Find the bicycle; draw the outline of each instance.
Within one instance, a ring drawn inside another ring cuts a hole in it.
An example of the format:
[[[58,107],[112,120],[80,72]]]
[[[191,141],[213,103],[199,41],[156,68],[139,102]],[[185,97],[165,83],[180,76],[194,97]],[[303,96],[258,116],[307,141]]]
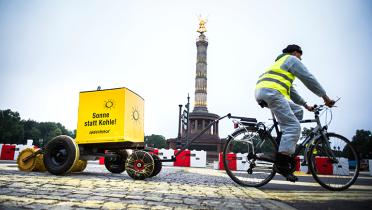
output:
[[[224,167],[227,173],[233,181],[242,186],[255,187],[260,187],[266,184],[272,180],[276,173],[273,169],[275,157],[271,158],[259,154],[276,154],[281,137],[281,133],[278,126],[278,122],[272,112],[272,117],[273,125],[267,128],[263,122],[259,122],[254,118],[241,117],[228,115],[229,118],[234,119],[234,124],[236,129],[232,134],[228,136],[223,152],[223,159]],[[315,128],[310,129],[310,132],[303,137],[303,141],[297,144],[293,158],[304,153],[304,159],[300,165],[307,165],[314,179],[323,187],[329,190],[336,191],[344,190],[350,187],[356,180],[359,174],[359,158],[356,151],[347,138],[335,133],[328,133],[327,129],[331,121],[323,126],[320,121],[320,114],[329,111],[332,113],[330,108],[323,105],[314,107],[314,119],[302,120],[299,123],[316,123]],[[332,164],[332,173],[322,171],[322,164]],[[356,165],[354,169],[349,169],[348,160],[356,160]],[[237,161],[240,163],[240,168],[232,167]],[[292,172],[294,172],[296,163],[292,160]],[[274,138],[271,134],[275,128],[276,136]]]

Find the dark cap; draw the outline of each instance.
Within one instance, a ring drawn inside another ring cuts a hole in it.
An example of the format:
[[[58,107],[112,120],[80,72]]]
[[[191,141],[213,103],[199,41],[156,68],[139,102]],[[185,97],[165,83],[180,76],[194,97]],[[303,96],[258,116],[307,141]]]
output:
[[[296,51],[302,54],[303,53],[301,47],[297,45],[293,44],[292,45],[288,45],[285,49],[282,50],[283,53],[292,53]]]

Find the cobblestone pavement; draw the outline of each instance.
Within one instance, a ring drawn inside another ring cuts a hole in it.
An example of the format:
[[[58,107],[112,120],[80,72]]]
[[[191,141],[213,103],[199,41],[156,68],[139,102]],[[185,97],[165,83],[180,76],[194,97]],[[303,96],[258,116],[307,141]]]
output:
[[[211,169],[164,167],[160,174],[155,177],[141,181],[130,178],[126,173],[120,174],[111,174],[101,165],[90,163],[85,171],[64,176],[56,176],[48,173],[32,172],[19,172],[15,164],[0,164],[0,209],[25,209],[29,208],[38,209],[159,209],[292,209],[288,205],[272,199],[266,194],[256,188],[245,188],[235,185],[225,172]]]

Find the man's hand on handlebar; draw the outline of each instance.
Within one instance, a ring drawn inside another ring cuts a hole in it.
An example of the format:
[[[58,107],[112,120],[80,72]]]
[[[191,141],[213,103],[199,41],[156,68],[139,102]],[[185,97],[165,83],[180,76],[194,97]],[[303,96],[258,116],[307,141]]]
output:
[[[331,99],[326,95],[322,97],[324,101],[324,104],[329,107],[332,107],[335,103],[335,101]]]
[[[315,106],[311,106],[307,104],[304,105],[304,106],[307,110],[311,112],[314,111]]]

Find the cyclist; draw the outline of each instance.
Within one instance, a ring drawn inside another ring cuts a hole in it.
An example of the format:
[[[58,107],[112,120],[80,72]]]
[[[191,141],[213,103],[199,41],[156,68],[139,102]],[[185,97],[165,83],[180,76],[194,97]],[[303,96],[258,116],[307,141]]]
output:
[[[268,107],[274,114],[277,119],[282,132],[279,148],[277,153],[272,155],[268,154],[262,154],[270,157],[274,162],[274,170],[291,181],[296,181],[297,179],[291,172],[291,161],[293,164],[294,158],[290,156],[295,152],[296,145],[301,133],[301,129],[299,121],[303,116],[303,111],[301,106],[305,107],[308,111],[313,111],[314,107],[309,105],[305,101],[292,86],[293,80],[297,77],[301,80],[308,89],[318,96],[323,98],[325,104],[330,107],[334,105],[335,101],[330,99],[320,84],[316,79],[301,62],[302,50],[300,46],[293,44],[287,46],[276,59],[274,64],[266,70],[266,72],[260,76],[256,85],[255,94],[256,99],[261,107]]]

